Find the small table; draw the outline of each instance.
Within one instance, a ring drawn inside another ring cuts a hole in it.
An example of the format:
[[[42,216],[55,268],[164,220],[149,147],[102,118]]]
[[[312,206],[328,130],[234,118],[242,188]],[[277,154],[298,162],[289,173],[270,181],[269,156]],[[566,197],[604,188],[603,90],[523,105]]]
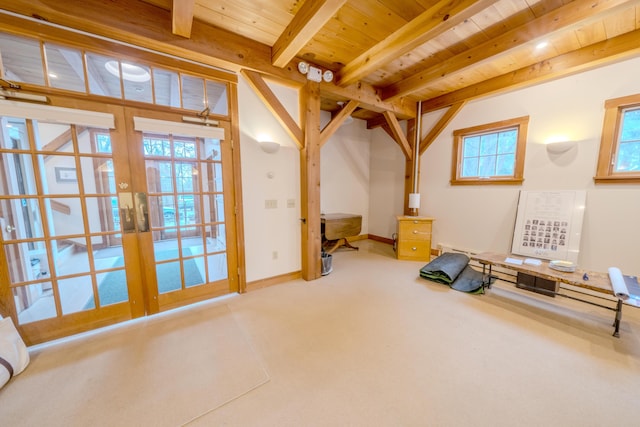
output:
[[[337,213],[333,214],[325,214],[321,215],[321,222],[322,244],[323,249],[328,253],[332,253],[342,245],[355,250],[359,249],[348,242],[347,237],[358,236],[361,230],[362,216],[353,214]]]
[[[537,266],[524,263],[523,258],[502,254],[486,252],[474,255],[470,258],[482,264],[484,281],[483,288],[491,288],[491,282],[492,266],[497,266],[507,268],[515,271],[544,279],[566,284],[576,287],[586,289],[615,297],[613,289],[608,274],[577,269],[573,273],[559,271],[549,268],[549,261],[543,261]],[[612,336],[619,337],[619,327],[622,315],[622,300],[618,298],[615,307],[608,306],[596,303],[564,294],[557,291],[548,290],[547,292],[556,295],[583,302],[600,307],[611,310],[616,312],[613,325],[615,329]],[[523,261],[522,265],[506,261],[507,259]],[[518,286],[528,289],[528,286]],[[488,267],[488,275],[486,270]]]

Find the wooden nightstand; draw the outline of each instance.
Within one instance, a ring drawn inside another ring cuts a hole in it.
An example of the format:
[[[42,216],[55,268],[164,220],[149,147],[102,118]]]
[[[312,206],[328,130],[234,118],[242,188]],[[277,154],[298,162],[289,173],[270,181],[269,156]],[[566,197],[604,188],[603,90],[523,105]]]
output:
[[[430,261],[431,253],[431,244],[432,226],[433,218],[413,216],[397,216],[398,225],[397,228],[397,247],[396,251],[397,259]]]

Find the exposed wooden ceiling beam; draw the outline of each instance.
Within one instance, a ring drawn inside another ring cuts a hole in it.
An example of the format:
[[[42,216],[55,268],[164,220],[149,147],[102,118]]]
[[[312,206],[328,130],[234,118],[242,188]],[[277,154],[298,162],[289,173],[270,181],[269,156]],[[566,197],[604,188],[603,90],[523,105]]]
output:
[[[420,15],[352,61],[344,66],[337,77],[339,85],[346,85],[351,84],[372,73],[389,62],[405,54],[459,24],[484,9],[489,5],[495,3],[495,0],[440,0]]]
[[[426,136],[421,141],[419,147],[419,155],[423,154],[437,137],[451,121],[461,110],[466,104],[466,101],[460,101],[449,108],[446,112],[440,119],[432,128]]]
[[[299,148],[304,147],[304,135],[301,128],[291,116],[267,84],[262,76],[257,72],[249,70],[242,70],[241,73],[246,79],[255,92],[287,132],[292,138]]]
[[[359,103],[356,101],[351,100],[340,110],[324,128],[321,132],[320,137],[320,146],[324,145],[328,140],[354,111],[358,107]]]
[[[411,102],[403,99],[388,102],[381,100],[379,90],[368,84],[361,82],[345,87],[338,86],[333,83],[328,83],[322,82],[320,85],[321,94],[323,98],[338,101],[350,100],[355,100],[359,102],[361,108],[380,113],[384,111],[391,111],[400,119],[404,119],[415,118],[415,101]]]
[[[393,139],[398,145],[401,149],[407,160],[413,159],[412,151],[411,147],[407,138],[403,132],[397,119],[392,113],[388,112],[384,112],[383,114],[388,126],[388,131],[390,131]]]
[[[191,38],[191,33],[195,0],[173,0],[172,9],[172,30],[173,34],[188,38]]]
[[[485,81],[423,102],[422,106],[423,112],[433,111],[456,103],[465,100],[471,100],[528,86],[545,81],[570,75],[600,66],[640,55],[640,29],[613,38],[549,59]]]
[[[315,0],[305,2],[273,46],[272,51],[272,62],[274,66],[280,67],[284,67],[293,60],[296,55],[344,4],[347,0]]]
[[[592,0],[575,0],[548,13],[463,52],[383,89],[383,99],[390,100],[410,94],[432,85],[456,72],[460,72],[485,60],[490,60],[513,49],[541,38],[549,38],[553,33],[571,26],[584,23],[597,18],[602,18],[603,14],[614,11],[621,6],[629,7],[630,0],[600,0],[596,2]]]

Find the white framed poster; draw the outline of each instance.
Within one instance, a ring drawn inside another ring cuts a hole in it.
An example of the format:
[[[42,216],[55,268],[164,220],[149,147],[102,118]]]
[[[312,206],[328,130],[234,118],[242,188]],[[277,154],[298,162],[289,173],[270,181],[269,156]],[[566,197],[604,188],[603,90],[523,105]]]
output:
[[[512,253],[530,257],[552,260],[566,260],[577,264],[578,259],[584,212],[586,204],[586,191],[520,191],[517,214],[512,243]]]

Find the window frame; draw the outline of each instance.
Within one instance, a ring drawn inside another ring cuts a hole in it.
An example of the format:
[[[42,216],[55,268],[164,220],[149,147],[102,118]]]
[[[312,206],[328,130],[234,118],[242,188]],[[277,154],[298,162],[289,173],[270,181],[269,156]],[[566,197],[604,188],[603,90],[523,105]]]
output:
[[[524,180],[524,166],[529,116],[520,117],[486,124],[457,130],[454,131],[451,180],[450,181],[451,185],[492,185],[496,184],[515,185],[520,185]],[[510,176],[473,177],[469,178],[461,177],[463,153],[463,138],[481,134],[495,133],[512,128],[517,128],[518,135],[515,155],[514,174]]]
[[[614,164],[620,141],[619,141],[622,124],[623,111],[630,108],[640,107],[640,94],[636,94],[623,97],[606,100],[604,104],[605,111],[596,172],[593,180],[597,183],[640,183],[640,171],[626,172],[618,172],[614,171]]]

